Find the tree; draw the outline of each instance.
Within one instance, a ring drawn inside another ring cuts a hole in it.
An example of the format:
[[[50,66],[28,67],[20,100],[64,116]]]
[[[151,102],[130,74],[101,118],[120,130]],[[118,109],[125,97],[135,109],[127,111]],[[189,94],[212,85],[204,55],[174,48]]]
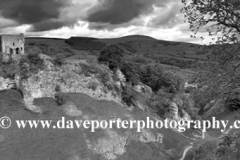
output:
[[[198,84],[200,89],[195,92],[195,96],[197,99],[199,107],[203,107],[212,100],[215,99],[224,98],[228,103],[230,98],[234,94],[240,94],[240,40],[240,2],[237,0],[182,0],[184,6],[182,10],[186,19],[190,25],[190,29],[194,32],[192,37],[196,37],[197,32],[202,32],[207,31],[209,34],[209,36],[216,36],[215,43],[217,43],[208,47],[213,51],[209,61],[204,66],[198,74],[194,78],[193,82]],[[237,100],[232,100],[235,102]]]
[[[99,57],[98,60],[100,62],[108,63],[109,67],[109,68],[113,70],[117,68],[121,68],[122,62],[124,51],[124,50],[121,46],[114,44],[106,46],[102,49]]]
[[[126,81],[131,83],[134,87],[134,85],[138,85],[140,80],[139,71],[139,67],[141,67],[137,64],[133,62],[123,62],[123,64],[121,70],[124,75],[125,75],[126,79]]]
[[[222,36],[217,39],[217,42],[222,42],[235,43],[239,42],[240,34],[240,2],[237,0],[182,0],[184,6],[182,10],[186,18],[190,25],[191,30],[194,32],[194,36],[195,36],[197,32],[203,29],[206,29],[209,33],[209,35],[215,35],[219,34]]]
[[[176,93],[180,90],[181,86],[182,83],[180,79],[172,74],[168,73],[165,73],[160,66],[156,65],[157,66],[147,65],[141,68],[139,72],[140,81],[145,84],[149,86],[155,92],[156,92],[160,89],[163,88],[167,91],[166,92]]]

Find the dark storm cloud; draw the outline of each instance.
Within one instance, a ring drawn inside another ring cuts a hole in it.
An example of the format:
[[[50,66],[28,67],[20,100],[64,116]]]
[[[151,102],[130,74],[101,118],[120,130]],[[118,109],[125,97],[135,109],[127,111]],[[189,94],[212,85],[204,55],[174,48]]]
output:
[[[61,9],[69,5],[69,0],[1,0],[0,3],[0,12],[2,17],[13,20],[19,23],[20,24],[28,24],[32,25],[33,30],[40,31],[54,29],[56,29],[61,27],[66,24],[57,21],[60,15],[61,11]]]
[[[98,0],[98,4],[89,11],[89,15],[86,19],[90,22],[96,22],[114,24],[122,24],[128,22],[129,22],[135,18],[139,17],[140,15],[148,13],[152,11],[153,11],[153,6],[163,7],[167,4],[173,0]]]
[[[183,17],[179,14],[182,7],[183,7],[181,3],[179,2],[180,3],[175,3],[168,7],[166,7],[162,10],[158,11],[156,14],[155,18],[152,19],[149,25],[149,26],[153,27],[166,26],[169,28],[174,27],[175,25],[180,23],[183,22]]]

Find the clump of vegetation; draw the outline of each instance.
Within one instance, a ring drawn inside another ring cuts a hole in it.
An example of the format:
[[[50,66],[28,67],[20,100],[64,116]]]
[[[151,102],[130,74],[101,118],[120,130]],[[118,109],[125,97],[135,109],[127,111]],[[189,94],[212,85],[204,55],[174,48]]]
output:
[[[133,84],[131,85],[135,85],[139,84],[140,80],[140,75],[139,71],[140,67],[139,69],[140,66],[139,65],[135,63],[127,62],[125,61],[121,68],[122,73],[125,75],[126,79],[127,82]]]
[[[20,74],[22,79],[26,79],[34,73],[35,74],[39,72],[39,70],[44,69],[44,62],[39,56],[39,54],[29,54],[27,55],[21,59],[19,64],[20,70]]]
[[[102,73],[102,70],[95,65],[96,64],[92,64],[90,65],[81,63],[80,66],[83,74],[88,77],[92,75],[93,74],[97,75]]]
[[[154,113],[155,113],[161,117],[164,117],[165,114],[168,110],[169,105],[170,101],[174,98],[174,94],[173,93],[169,93],[165,91],[165,89],[161,88],[163,89],[161,89],[147,101],[148,106],[151,108],[149,108],[153,114]]]
[[[88,87],[88,88],[94,90],[92,91],[96,91],[97,87],[98,87],[98,83],[96,82],[89,82]]]
[[[145,66],[140,72],[140,81],[147,85],[151,87],[154,92],[157,92],[159,89],[164,88],[170,93],[177,93],[182,87],[182,83],[181,79],[177,77],[172,75],[173,74],[163,72],[163,70],[158,66]]]
[[[62,66],[64,62],[64,57],[62,56],[57,56],[54,60],[54,62],[53,60],[54,65],[58,66]]]
[[[42,42],[37,43],[35,42],[31,42],[27,44],[25,48],[26,53],[42,53],[49,56],[55,58],[53,57],[57,57],[60,56],[64,58],[69,57],[75,55],[75,53],[71,50],[68,48],[58,47],[51,46],[50,44]]]
[[[113,70],[118,69],[116,68],[121,68],[123,58],[124,50],[121,46],[117,45],[111,45],[107,46],[102,49],[99,57],[98,60],[101,63],[107,63],[110,69]]]
[[[13,62],[11,63],[6,63],[2,64],[1,69],[2,67],[3,77],[6,78],[14,79],[16,74],[18,74],[19,70],[18,63]]]
[[[55,90],[56,92],[60,92],[61,90],[61,89],[60,85],[56,85]]]
[[[55,101],[57,104],[57,105],[61,106],[62,105],[66,102],[66,98],[64,94],[60,93],[56,93],[54,97]]]
[[[98,76],[100,80],[104,85],[107,85],[110,80],[111,80],[111,76],[110,75],[107,71],[104,71],[100,73],[99,74]]]
[[[116,45],[109,45],[102,50],[100,55],[98,59],[100,63],[104,63],[108,64],[109,68],[114,71],[118,68],[119,69],[120,69],[125,76],[127,82],[133,85],[138,85],[140,81],[141,82],[151,87],[154,92],[157,92],[161,87],[165,87],[168,88],[170,92],[177,92],[177,90],[179,90],[181,81],[176,77],[172,76],[174,75],[164,73],[160,67],[158,66],[146,65],[146,64],[130,62],[129,61],[124,59],[124,50],[122,46]]]

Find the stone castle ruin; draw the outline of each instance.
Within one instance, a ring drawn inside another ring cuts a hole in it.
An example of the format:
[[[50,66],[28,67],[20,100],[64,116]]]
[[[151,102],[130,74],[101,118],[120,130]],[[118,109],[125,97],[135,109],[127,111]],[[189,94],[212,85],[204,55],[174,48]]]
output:
[[[4,34],[2,35],[0,35],[0,54],[3,63],[11,63],[13,61],[18,61],[24,53],[24,47],[25,39],[23,34],[16,35]]]

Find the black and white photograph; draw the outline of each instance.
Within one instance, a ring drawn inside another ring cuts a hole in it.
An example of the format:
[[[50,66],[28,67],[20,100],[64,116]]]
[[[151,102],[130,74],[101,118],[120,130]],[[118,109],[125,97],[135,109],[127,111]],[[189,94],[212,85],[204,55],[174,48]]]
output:
[[[240,0],[235,0],[0,0],[0,160],[240,160]]]

